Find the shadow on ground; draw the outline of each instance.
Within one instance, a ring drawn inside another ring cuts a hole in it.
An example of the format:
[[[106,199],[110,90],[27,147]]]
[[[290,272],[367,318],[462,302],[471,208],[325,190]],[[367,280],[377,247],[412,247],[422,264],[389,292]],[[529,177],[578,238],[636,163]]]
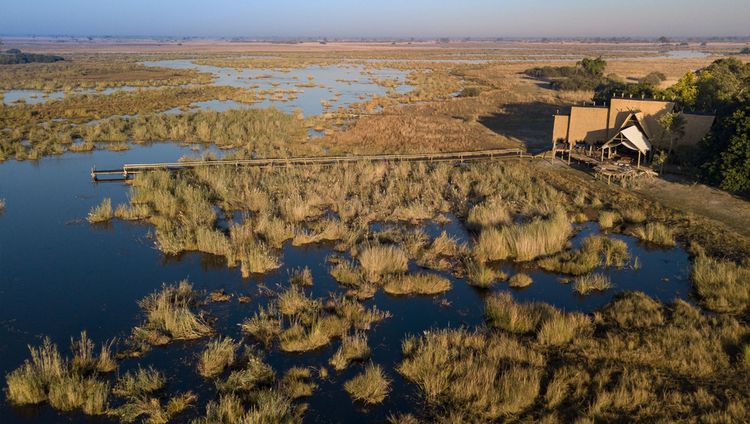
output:
[[[558,105],[539,102],[513,103],[505,105],[501,110],[490,115],[482,116],[478,121],[487,128],[500,135],[517,139],[523,142],[529,152],[536,153],[549,149],[551,145],[553,122],[553,115],[562,108]]]

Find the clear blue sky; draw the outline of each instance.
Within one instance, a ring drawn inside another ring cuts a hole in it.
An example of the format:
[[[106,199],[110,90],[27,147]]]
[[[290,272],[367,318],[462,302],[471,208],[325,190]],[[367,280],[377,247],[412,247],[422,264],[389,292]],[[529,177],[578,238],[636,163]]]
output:
[[[98,35],[199,36],[206,37],[229,36],[396,37],[452,37],[617,36],[665,36],[750,35],[750,0],[430,0],[107,0],[0,0],[0,35]]]

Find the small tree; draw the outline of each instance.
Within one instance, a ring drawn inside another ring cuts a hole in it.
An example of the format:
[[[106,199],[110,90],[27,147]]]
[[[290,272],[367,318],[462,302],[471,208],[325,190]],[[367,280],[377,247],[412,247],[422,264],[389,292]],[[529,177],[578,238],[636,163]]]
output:
[[[600,77],[604,75],[604,70],[606,69],[607,63],[602,57],[599,57],[594,59],[590,58],[585,58],[581,60],[578,64],[588,75]]]
[[[686,122],[684,117],[681,113],[669,112],[661,116],[658,121],[662,131],[660,139],[663,145],[668,143],[668,148],[666,156],[662,161],[659,172],[663,173],[664,164],[671,156],[675,139],[682,138],[685,134],[685,126]]]

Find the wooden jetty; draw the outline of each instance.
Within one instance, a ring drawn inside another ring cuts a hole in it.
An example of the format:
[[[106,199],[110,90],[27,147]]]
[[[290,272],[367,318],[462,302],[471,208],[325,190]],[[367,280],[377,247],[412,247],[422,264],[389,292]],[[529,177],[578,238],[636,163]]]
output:
[[[498,159],[542,157],[544,155],[531,155],[518,148],[498,149],[453,152],[402,154],[364,155],[300,157],[253,159],[185,161],[170,163],[126,164],[120,168],[99,170],[94,167],[91,171],[91,176],[94,181],[117,181],[126,180],[140,173],[152,170],[163,170],[174,171],[202,167],[230,166],[239,167],[276,167],[297,166],[330,165],[359,162],[461,162]]]

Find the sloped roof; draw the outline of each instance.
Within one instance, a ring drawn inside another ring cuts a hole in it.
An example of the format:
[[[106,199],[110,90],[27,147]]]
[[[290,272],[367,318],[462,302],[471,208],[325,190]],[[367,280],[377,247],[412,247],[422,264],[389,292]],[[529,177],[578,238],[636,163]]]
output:
[[[631,126],[621,131],[621,133],[626,139],[622,141],[622,145],[631,149],[632,150],[636,150],[643,154],[645,154],[651,150],[651,144],[646,136],[639,128],[635,126]]]

